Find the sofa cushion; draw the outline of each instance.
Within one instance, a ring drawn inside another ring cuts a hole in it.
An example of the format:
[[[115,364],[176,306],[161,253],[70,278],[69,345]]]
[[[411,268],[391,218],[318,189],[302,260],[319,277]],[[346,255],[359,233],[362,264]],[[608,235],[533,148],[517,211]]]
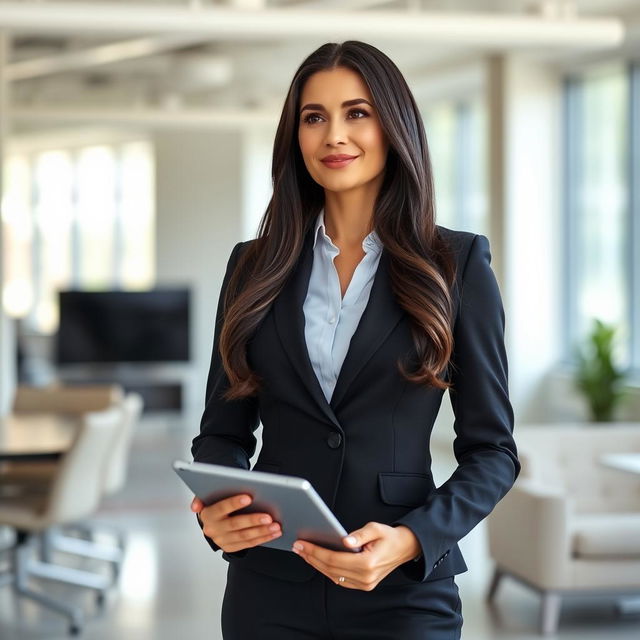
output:
[[[572,549],[574,557],[589,558],[640,558],[640,511],[631,513],[617,513],[575,514],[572,519]]]

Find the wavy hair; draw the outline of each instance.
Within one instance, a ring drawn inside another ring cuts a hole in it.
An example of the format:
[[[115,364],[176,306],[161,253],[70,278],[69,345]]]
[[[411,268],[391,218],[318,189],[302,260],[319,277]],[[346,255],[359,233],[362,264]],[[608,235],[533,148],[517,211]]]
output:
[[[224,318],[219,344],[222,363],[229,380],[224,396],[227,401],[256,394],[262,384],[259,375],[249,367],[247,356],[247,344],[281,290],[301,254],[305,235],[314,223],[324,203],[324,189],[312,179],[305,166],[297,138],[300,96],[306,81],[313,73],[344,67],[359,73],[369,89],[389,146],[382,184],[374,205],[373,226],[388,253],[392,289],[397,302],[409,315],[417,365],[410,372],[400,358],[397,365],[401,374],[414,383],[445,389],[451,386],[445,375],[453,349],[451,286],[455,279],[455,264],[450,249],[436,229],[433,178],[426,136],[420,113],[406,81],[397,66],[380,50],[364,42],[351,40],[341,43],[326,43],[307,57],[296,71],[287,94],[275,137],[272,160],[273,194],[259,225],[256,238],[242,254],[230,279],[223,302]]]

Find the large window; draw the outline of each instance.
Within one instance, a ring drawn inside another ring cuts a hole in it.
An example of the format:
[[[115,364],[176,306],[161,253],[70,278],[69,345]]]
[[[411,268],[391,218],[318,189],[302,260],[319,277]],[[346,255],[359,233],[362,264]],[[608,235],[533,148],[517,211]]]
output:
[[[444,101],[426,108],[423,115],[433,168],[436,194],[436,216],[438,224],[451,228],[486,234],[488,229],[486,176],[486,112],[483,101],[479,98],[474,100],[456,101]]]
[[[152,147],[148,141],[135,141],[35,151],[12,152],[7,159],[2,213],[5,265],[5,282],[2,299],[4,311],[14,317],[22,318],[31,330],[46,333],[55,332],[58,322],[57,291],[62,288],[101,289],[119,288],[131,289],[152,287],[155,275],[154,236],[154,173]]]
[[[637,346],[639,328],[637,322],[640,300],[635,263],[640,247],[636,224],[638,214],[631,176],[637,169],[638,148],[633,146],[631,133],[640,118],[640,106],[632,89],[637,70],[621,65],[602,67],[566,80],[565,89],[565,128],[566,134],[565,157],[566,176],[565,225],[565,360],[574,361],[576,346],[583,341],[596,317],[617,327],[617,360],[623,367],[637,369],[640,365]]]

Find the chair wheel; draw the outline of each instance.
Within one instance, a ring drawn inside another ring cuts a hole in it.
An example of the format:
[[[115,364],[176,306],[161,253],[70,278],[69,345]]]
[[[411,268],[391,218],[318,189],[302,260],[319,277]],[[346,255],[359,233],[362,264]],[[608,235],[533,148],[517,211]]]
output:
[[[106,597],[104,592],[97,592],[96,595],[96,602],[97,606],[102,607],[103,607],[106,601]]]
[[[80,635],[82,630],[80,626],[75,624],[71,624],[69,628],[69,634],[72,636],[78,636]]]

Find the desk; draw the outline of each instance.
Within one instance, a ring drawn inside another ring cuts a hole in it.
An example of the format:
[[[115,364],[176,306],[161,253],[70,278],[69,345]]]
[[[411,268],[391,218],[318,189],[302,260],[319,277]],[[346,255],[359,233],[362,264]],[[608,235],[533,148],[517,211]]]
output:
[[[601,456],[600,460],[602,464],[608,467],[627,472],[640,475],[640,453],[620,453],[618,454],[606,454]]]
[[[46,413],[29,413],[0,416],[0,460],[23,460],[54,459],[58,457],[69,448],[80,424],[80,417],[68,416]]]

